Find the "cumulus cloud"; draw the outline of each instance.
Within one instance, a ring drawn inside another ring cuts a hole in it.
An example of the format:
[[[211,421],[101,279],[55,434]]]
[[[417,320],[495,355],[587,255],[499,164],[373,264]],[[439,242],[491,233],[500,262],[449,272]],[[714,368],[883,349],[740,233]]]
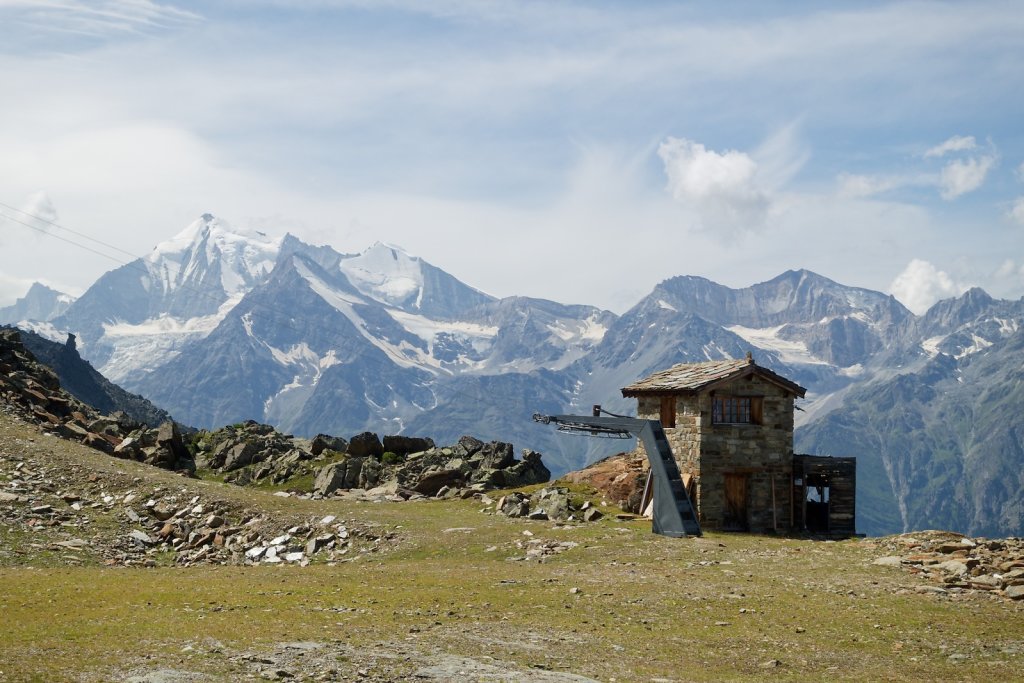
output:
[[[939,180],[940,193],[943,199],[950,200],[975,190],[982,185],[988,173],[996,162],[996,156],[983,156],[979,157],[952,161],[942,169]]]
[[[921,315],[936,302],[942,299],[958,296],[969,288],[956,282],[946,273],[927,261],[914,258],[899,275],[894,279],[889,288],[890,293],[916,314]]]
[[[977,147],[974,136],[955,136],[951,137],[942,143],[927,150],[923,156],[927,158],[944,156],[946,153],[972,150]]]
[[[973,136],[954,136],[927,150],[921,155],[926,159],[936,159],[952,155],[937,172],[923,168],[900,174],[880,175],[841,173],[837,176],[839,197],[854,199],[869,197],[908,187],[934,187],[938,189],[941,197],[948,201],[979,189],[999,160],[998,153],[990,141],[988,153],[979,153],[977,142]]]
[[[668,180],[666,188],[675,200],[697,209],[706,227],[740,229],[755,227],[762,223],[770,203],[768,195],[756,185],[758,165],[748,154],[734,150],[718,153],[693,140],[669,137],[658,147],[658,155],[662,159]]]

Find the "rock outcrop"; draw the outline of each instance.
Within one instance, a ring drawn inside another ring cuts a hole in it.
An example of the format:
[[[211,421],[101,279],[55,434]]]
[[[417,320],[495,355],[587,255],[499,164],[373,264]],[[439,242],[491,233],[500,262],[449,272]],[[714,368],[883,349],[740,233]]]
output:
[[[626,513],[641,514],[640,506],[649,471],[649,465],[645,457],[633,452],[619,454],[602,459],[581,470],[566,474],[562,479],[568,482],[587,485],[598,491],[608,503],[620,506]]]
[[[20,417],[64,438],[80,442],[114,456],[142,461],[167,469],[193,472],[195,465],[182,439],[178,426],[172,421],[167,421],[155,428],[146,427],[119,411],[109,415],[104,415],[64,391],[57,375],[51,368],[38,362],[32,353],[22,344],[20,331],[13,328],[1,328],[0,333],[0,401]]]
[[[429,440],[408,439],[403,446],[430,445],[428,449],[403,455],[389,450],[379,459],[372,456],[362,456],[363,449],[353,450],[350,442],[348,452],[344,458],[321,469],[314,485],[314,494],[326,496],[340,490],[389,486],[397,493],[404,493],[406,498],[416,494],[429,497],[440,496],[450,497],[461,491],[477,492],[491,489],[515,487],[547,482],[550,478],[550,472],[543,463],[539,453],[524,448],[521,460],[515,459],[513,444],[502,442],[485,443],[471,436],[463,436],[456,445],[438,448]],[[385,437],[384,443],[389,443],[390,437]]]
[[[475,491],[528,485],[549,481],[550,474],[539,453],[524,448],[521,461],[515,458],[512,444],[501,442],[485,443],[471,436],[463,436],[456,445],[438,448],[430,438],[402,436],[380,436],[367,431],[347,439],[322,434],[308,440],[279,433],[270,426],[248,421],[211,432],[199,431],[192,442],[199,468],[223,475],[225,481],[242,485],[259,482],[285,485],[299,477],[312,479],[312,494],[321,497],[344,491],[386,488],[388,493],[400,498],[450,496],[463,490]],[[308,491],[308,483],[304,483],[301,490]]]

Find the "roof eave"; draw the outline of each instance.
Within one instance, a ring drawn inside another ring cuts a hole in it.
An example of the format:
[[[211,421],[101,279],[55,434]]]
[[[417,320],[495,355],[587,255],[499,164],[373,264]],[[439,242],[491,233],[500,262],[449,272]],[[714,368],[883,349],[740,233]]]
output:
[[[761,378],[792,393],[802,399],[806,393],[805,388],[761,366],[753,365],[741,368],[731,374],[704,383],[696,387],[674,389],[670,388],[648,389],[632,389],[628,387],[620,390],[624,398],[647,396],[692,395],[705,391],[713,390],[719,386],[733,381],[747,374],[755,374]]]

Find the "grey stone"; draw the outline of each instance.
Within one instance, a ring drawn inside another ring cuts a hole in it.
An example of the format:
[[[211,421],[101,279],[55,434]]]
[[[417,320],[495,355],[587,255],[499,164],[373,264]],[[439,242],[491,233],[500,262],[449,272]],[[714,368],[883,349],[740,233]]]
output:
[[[965,576],[968,572],[968,566],[963,562],[956,560],[950,560],[933,565],[933,568],[944,572],[948,574],[959,576]]]
[[[314,456],[318,456],[326,450],[330,450],[339,453],[345,453],[349,444],[344,438],[323,434],[317,434],[310,443],[310,451]]]
[[[1024,585],[1013,585],[1005,588],[1003,592],[1004,596],[1013,600],[1020,600],[1024,599]]]
[[[414,492],[429,496],[435,496],[443,487],[456,485],[463,481],[463,475],[461,471],[456,469],[446,469],[424,475],[413,488]]]
[[[129,533],[130,538],[144,545],[149,546],[154,545],[158,542],[146,533],[140,530],[134,530]]]

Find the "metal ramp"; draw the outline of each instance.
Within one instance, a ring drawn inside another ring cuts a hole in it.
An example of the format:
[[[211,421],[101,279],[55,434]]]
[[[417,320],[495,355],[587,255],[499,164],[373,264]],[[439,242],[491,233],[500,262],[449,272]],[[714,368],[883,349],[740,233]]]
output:
[[[643,442],[653,476],[654,487],[653,532],[670,537],[698,536],[702,534],[693,506],[688,495],[660,421],[616,416],[612,417],[565,415],[546,416],[535,413],[533,420],[544,424],[555,423],[561,432],[609,438],[628,438],[633,435]]]

